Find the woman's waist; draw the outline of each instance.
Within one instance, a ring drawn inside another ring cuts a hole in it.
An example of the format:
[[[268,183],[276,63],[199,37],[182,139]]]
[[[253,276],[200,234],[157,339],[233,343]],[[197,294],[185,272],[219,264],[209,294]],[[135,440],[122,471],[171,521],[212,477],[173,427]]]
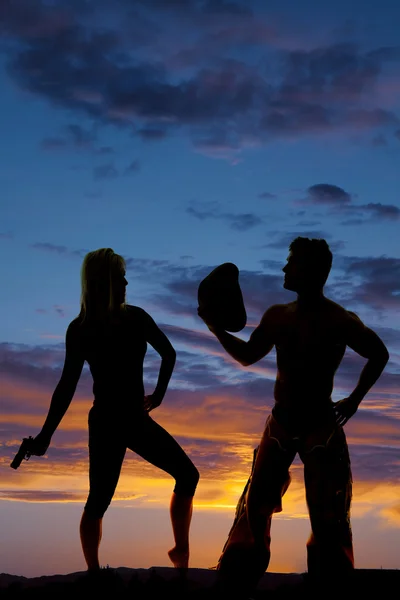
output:
[[[91,412],[94,415],[102,416],[107,415],[114,416],[119,419],[124,416],[139,416],[147,413],[144,407],[144,395],[139,393],[131,393],[117,394],[114,392],[106,395],[103,390],[100,394],[95,392]]]
[[[93,394],[95,398],[107,399],[110,398],[120,401],[124,401],[124,399],[144,401],[143,400],[145,392],[143,382],[141,381],[116,379],[112,378],[93,378]]]

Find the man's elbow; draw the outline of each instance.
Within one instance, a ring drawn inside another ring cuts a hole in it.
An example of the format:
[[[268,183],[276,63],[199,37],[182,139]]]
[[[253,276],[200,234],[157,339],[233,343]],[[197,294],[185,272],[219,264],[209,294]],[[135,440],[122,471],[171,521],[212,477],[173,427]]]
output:
[[[390,356],[389,352],[386,347],[385,348],[382,353],[382,360],[385,364],[386,365],[389,360]]]
[[[381,348],[375,353],[370,358],[372,361],[384,366],[388,363],[390,356],[390,355],[386,347],[382,347],[384,348]]]
[[[241,366],[246,367],[253,365],[256,361],[251,358],[252,357],[246,356],[248,357],[240,357],[238,360]]]
[[[168,352],[164,356],[164,361],[170,364],[175,365],[177,357],[177,354],[174,348],[170,348]]]

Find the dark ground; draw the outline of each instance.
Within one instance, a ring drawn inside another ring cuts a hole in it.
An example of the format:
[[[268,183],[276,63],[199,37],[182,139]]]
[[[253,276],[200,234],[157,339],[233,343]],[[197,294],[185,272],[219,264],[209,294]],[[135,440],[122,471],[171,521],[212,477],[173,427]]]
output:
[[[356,570],[352,581],[346,584],[335,582],[323,582],[322,587],[315,587],[308,579],[307,574],[282,574],[266,573],[257,590],[249,596],[240,594],[236,588],[230,592],[215,589],[216,571],[204,569],[190,569],[184,577],[174,568],[155,567],[148,569],[130,569],[121,567],[116,569],[104,568],[96,578],[91,578],[84,572],[33,578],[32,579],[6,574],[0,574],[0,600],[25,599],[79,600],[80,598],[105,597],[117,599],[147,600],[173,598],[180,600],[246,600],[250,598],[261,600],[293,598],[302,598],[323,600],[331,598],[342,600],[349,598],[356,600],[400,598],[400,570]]]

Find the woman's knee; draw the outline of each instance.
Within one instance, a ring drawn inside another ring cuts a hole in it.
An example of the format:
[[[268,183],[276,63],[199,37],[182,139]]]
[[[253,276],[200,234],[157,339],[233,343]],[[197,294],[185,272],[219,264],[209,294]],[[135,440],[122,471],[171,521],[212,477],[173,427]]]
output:
[[[193,491],[193,496],[195,492],[200,478],[200,474],[198,469],[193,465],[192,466],[190,472],[190,473],[187,478],[187,484]]]
[[[176,482],[174,492],[180,495],[190,496],[194,496],[199,480],[200,474],[197,468],[192,464],[189,470],[188,470],[182,475],[176,477]]]

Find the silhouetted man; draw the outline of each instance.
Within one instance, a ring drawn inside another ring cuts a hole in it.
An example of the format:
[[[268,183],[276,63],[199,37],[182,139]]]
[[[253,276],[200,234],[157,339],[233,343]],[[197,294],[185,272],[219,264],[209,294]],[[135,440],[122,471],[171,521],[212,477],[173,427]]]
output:
[[[270,557],[270,532],[272,515],[282,510],[281,500],[290,482],[289,469],[297,453],[303,462],[307,504],[311,523],[311,534],[307,543],[308,573],[316,580],[336,582],[352,573],[354,564],[350,511],[352,491],[352,477],[347,443],[343,427],[355,413],[364,397],[380,376],[390,356],[383,341],[353,313],[324,296],[323,289],[332,265],[332,254],[325,240],[298,237],[290,244],[288,260],[284,268],[284,288],[297,293],[297,300],[286,304],[276,304],[267,309],[248,341],[241,340],[208,321],[206,314],[199,314],[227,352],[243,366],[252,365],[267,355],[276,346],[277,373],[274,391],[274,404],[255,455],[254,465],[245,494],[244,509],[232,528],[218,564],[220,581],[229,582],[232,590],[252,592],[268,566]],[[349,396],[335,403],[331,399],[335,374],[348,346],[367,360],[355,389]]]

